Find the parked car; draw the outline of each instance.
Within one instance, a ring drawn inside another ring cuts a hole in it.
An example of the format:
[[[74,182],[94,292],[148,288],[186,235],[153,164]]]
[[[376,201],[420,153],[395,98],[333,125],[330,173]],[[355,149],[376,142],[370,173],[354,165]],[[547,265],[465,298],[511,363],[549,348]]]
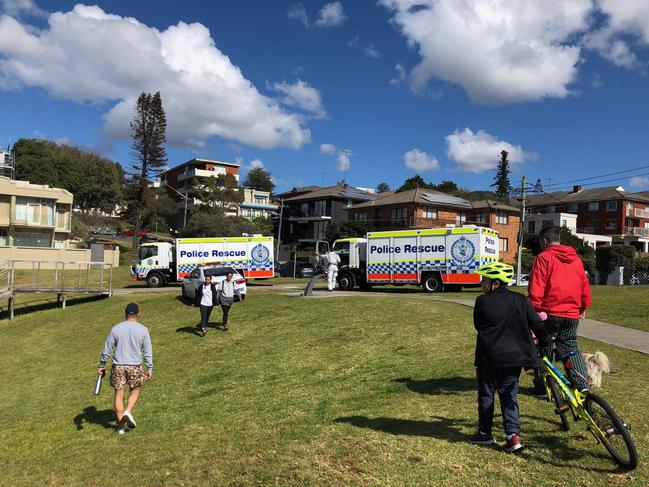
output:
[[[122,232],[122,235],[125,236],[132,237],[134,233],[134,228],[130,228]],[[143,230],[141,230],[138,234],[139,237],[145,237],[147,236],[147,232]]]
[[[521,286],[528,286],[529,283],[527,274],[522,274],[521,277]],[[514,279],[509,282],[508,285],[509,286],[515,286],[517,285],[517,281],[515,276]]]
[[[308,262],[303,262],[299,261],[295,263],[295,267],[293,261],[289,261],[281,266],[279,273],[281,277],[294,277],[294,266],[295,268],[295,277],[302,278],[310,278],[316,275],[316,270],[314,265]]]
[[[117,232],[113,229],[106,227],[104,227],[94,226],[90,228],[90,233],[94,235],[108,235],[112,236],[117,235]]]
[[[247,290],[246,279],[240,272],[229,266],[213,265],[203,265],[196,268],[190,273],[188,277],[183,280],[182,287],[182,296],[189,299],[194,299],[197,287],[203,284],[205,280],[205,276],[211,276],[213,282],[218,287],[222,281],[226,280],[226,275],[229,271],[233,273],[233,279],[235,282],[235,286],[241,294],[241,300],[245,299]]]

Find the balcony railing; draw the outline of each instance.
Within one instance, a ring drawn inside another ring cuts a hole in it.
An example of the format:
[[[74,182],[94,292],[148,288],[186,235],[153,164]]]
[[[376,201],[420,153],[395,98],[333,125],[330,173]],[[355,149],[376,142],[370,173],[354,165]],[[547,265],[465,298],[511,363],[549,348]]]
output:
[[[644,237],[649,237],[649,228],[635,227],[626,227],[626,234]]]
[[[642,218],[649,219],[649,209],[645,209],[635,208],[631,209],[627,208],[626,215],[628,217]]]

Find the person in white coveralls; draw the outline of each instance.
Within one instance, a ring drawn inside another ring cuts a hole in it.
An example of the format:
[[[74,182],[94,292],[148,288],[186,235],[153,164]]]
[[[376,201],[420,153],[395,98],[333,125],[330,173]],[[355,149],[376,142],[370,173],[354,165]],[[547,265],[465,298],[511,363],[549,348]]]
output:
[[[328,287],[328,291],[333,291],[335,288],[338,271],[341,261],[340,256],[335,252],[329,252],[325,253],[324,257],[325,265],[327,269]]]

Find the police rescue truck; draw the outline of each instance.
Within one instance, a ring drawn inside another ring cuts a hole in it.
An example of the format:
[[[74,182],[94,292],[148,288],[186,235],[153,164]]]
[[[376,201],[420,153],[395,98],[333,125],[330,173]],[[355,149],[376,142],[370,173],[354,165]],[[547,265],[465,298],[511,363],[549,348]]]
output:
[[[159,287],[164,286],[171,282],[184,280],[197,266],[204,264],[220,264],[234,268],[247,278],[274,278],[273,237],[253,236],[251,237],[192,238],[179,238],[174,242],[150,242],[141,244],[136,262],[131,269],[131,274],[138,280],[146,280],[147,287]]]
[[[420,284],[426,292],[438,292],[444,290],[459,290],[464,285],[478,285],[481,277],[474,272],[480,267],[499,258],[498,233],[492,229],[474,226],[464,226],[413,230],[374,232],[367,233],[366,238],[345,238],[334,241],[333,249],[341,258],[341,267],[338,274],[338,284],[342,290],[350,290],[357,286],[363,289],[370,289],[373,285],[386,284]]]

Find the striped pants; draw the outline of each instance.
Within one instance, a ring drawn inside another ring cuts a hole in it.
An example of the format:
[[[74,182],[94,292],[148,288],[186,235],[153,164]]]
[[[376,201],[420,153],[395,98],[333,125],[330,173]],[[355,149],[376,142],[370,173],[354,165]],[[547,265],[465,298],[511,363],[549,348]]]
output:
[[[577,351],[576,355],[572,357],[573,371],[568,371],[569,378],[572,382],[573,386],[581,390],[591,388],[588,382],[587,367],[578,347],[577,340],[577,330],[579,323],[579,319],[567,318],[553,316],[549,316],[545,323],[547,333],[555,338],[554,342],[560,353],[565,353],[568,351]],[[541,348],[541,353],[548,357],[552,357],[552,345],[546,345]],[[537,369],[535,376],[535,384],[542,385],[541,373],[541,369]]]

